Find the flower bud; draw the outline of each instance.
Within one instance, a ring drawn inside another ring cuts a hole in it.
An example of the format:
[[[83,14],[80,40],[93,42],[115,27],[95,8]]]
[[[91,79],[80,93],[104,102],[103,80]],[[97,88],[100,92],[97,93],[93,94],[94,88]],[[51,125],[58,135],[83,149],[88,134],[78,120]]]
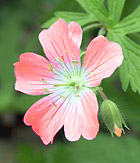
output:
[[[104,100],[104,101],[101,106],[100,110],[101,116],[106,126],[110,132],[113,137],[113,133],[114,133],[119,137],[121,136],[122,130],[124,134],[123,126],[124,124],[124,128],[125,126],[128,130],[129,129],[125,123],[124,119],[123,119],[119,110],[116,104],[110,100]]]

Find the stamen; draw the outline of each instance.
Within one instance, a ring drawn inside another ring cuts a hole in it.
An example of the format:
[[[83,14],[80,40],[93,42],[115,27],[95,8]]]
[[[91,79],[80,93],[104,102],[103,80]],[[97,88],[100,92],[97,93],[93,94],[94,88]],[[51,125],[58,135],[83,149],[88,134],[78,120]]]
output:
[[[72,60],[73,65],[74,64],[78,64],[80,62],[76,60]]]
[[[62,86],[75,86],[75,83],[71,82],[73,83],[63,84],[56,84],[52,85],[55,87]]]
[[[56,102],[52,102],[52,104],[57,110],[57,107],[55,103]]]
[[[72,60],[74,60],[74,55],[72,53]]]
[[[75,89],[76,93],[78,93],[79,89],[79,85],[78,85],[74,87],[76,88]]]
[[[92,61],[90,61],[86,68],[86,69],[90,66],[91,62]]]
[[[50,62],[49,67],[51,72],[53,72],[53,66]]]
[[[61,62],[62,64],[64,61],[64,57],[63,56],[55,58],[56,62],[59,63]]]
[[[45,88],[43,88],[44,91],[49,94],[50,93],[49,90],[48,90]]]
[[[59,57],[55,58],[56,62],[59,63],[60,61]]]
[[[63,61],[64,63],[64,56],[62,56],[60,58],[62,63]]]
[[[41,77],[41,81],[45,83],[46,84],[48,83],[42,78]]]
[[[65,99],[68,99],[64,96],[61,95],[59,96]]]
[[[80,97],[77,93],[76,97]]]

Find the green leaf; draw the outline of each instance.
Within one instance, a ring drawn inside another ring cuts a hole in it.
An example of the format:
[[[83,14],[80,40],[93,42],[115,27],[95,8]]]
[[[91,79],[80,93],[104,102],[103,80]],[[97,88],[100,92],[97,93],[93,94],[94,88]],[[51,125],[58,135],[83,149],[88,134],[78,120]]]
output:
[[[116,23],[118,23],[120,19],[122,13],[123,7],[124,9],[125,0],[108,0],[108,7],[109,11],[113,24]]]
[[[55,12],[55,16],[59,18],[61,18],[65,20],[66,20],[70,21],[68,23],[71,21],[75,21],[81,25],[82,26],[86,25],[87,24],[92,23],[97,21],[96,17],[92,14],[81,13],[77,12],[68,12],[63,11],[59,12]]]
[[[76,0],[79,4],[87,13],[92,14],[92,12],[89,8],[87,1],[88,0]],[[105,2],[103,1],[105,0],[100,0],[101,3]]]
[[[89,8],[86,0],[76,0],[79,4],[87,13],[92,14],[91,10]]]
[[[108,20],[109,15],[107,10],[104,6],[102,2],[103,1],[97,0],[85,0],[87,1],[82,0],[78,0],[78,1],[82,6],[82,8],[85,4],[85,9],[88,13],[93,14],[94,14],[96,18],[102,22],[106,22],[108,24],[109,22],[109,18]]]
[[[135,42],[140,45],[140,32],[138,33],[133,33],[126,35]]]
[[[60,18],[64,19],[67,23],[71,23],[69,22],[74,21],[78,23],[79,24],[81,25],[79,26],[84,26],[84,25],[92,23],[97,21],[96,17],[92,14],[89,15],[89,14],[77,12],[69,12],[63,11],[59,11],[54,13],[55,17],[52,18],[45,22],[42,26],[44,28],[49,28],[54,22]]]
[[[118,42],[121,46],[123,51],[124,56],[124,60],[123,63],[120,68],[120,77],[124,91],[126,91],[128,87],[129,83],[130,83],[131,86],[133,91],[136,92],[137,90],[140,95],[140,92],[140,58],[140,46],[138,45],[126,36],[109,32],[111,33],[108,33],[107,37],[112,41]]]
[[[115,26],[115,32],[123,33],[124,34],[128,34],[138,32],[140,32],[140,6],[138,6],[136,10],[125,18],[118,24]]]

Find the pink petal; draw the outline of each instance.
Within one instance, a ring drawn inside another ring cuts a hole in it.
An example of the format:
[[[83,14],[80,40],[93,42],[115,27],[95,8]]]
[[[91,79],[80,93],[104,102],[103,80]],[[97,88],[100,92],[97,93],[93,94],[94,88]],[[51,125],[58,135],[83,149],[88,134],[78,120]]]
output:
[[[53,139],[55,135],[62,127],[64,123],[65,116],[67,109],[66,109],[69,102],[69,96],[67,99],[63,99],[63,98],[56,103],[56,107],[55,108],[52,104],[53,102],[58,100],[59,97],[54,95],[50,95],[48,96],[47,96],[38,101],[34,104],[31,107],[26,113],[24,117],[24,123],[27,125],[31,125],[33,130],[39,135],[43,142],[46,145],[53,141]]]
[[[70,141],[78,141],[76,140],[80,139],[81,135],[81,117],[77,114],[78,104],[77,106],[78,102],[78,98],[77,100],[78,97],[74,97],[74,99],[71,99],[71,107],[70,105],[65,119],[64,126],[64,130],[66,138]]]
[[[80,47],[82,40],[82,30],[79,24],[75,22],[70,22],[68,26],[69,34],[70,38],[74,41],[78,48],[80,48]]]
[[[118,67],[122,64],[123,58],[122,50],[119,44],[116,44],[118,43],[108,41],[104,36],[99,36],[92,40],[87,49],[84,60],[83,65],[86,69],[87,68],[86,72],[92,72],[86,77],[88,78],[90,82],[90,86],[96,86],[100,83],[102,79],[111,76],[111,75],[115,70]]]
[[[69,31],[67,23],[63,20],[62,19],[58,19],[48,30],[43,30],[39,35],[39,39],[41,43],[45,53],[47,57],[51,62],[55,64],[55,59],[62,57],[64,58],[64,62],[67,63],[71,63],[72,60],[76,60],[80,61],[80,48],[78,48],[74,41],[70,38],[71,34],[69,36]]]
[[[64,127],[65,135],[67,139],[71,141],[75,141],[79,139],[81,135],[86,139],[90,140],[95,138],[97,134],[99,129],[98,116],[98,105],[97,100],[95,95],[91,90],[87,89],[86,90],[84,93],[81,93],[80,97],[75,97],[72,102],[71,107],[69,107],[67,115],[65,120]]]
[[[96,96],[92,91],[88,89],[85,95],[81,97],[81,100],[80,105],[81,103],[82,107],[80,114],[81,112],[82,122],[82,135],[85,139],[90,140],[95,138],[96,137],[99,130],[98,113],[98,105],[97,101]]]
[[[15,89],[22,92],[33,95],[37,95],[46,94],[46,92],[42,89],[45,88],[47,89],[50,86],[48,86],[40,79],[45,79],[46,77],[50,77],[54,75],[50,72],[49,66],[49,62],[43,57],[39,55],[32,53],[24,53],[20,55],[20,61],[14,64],[15,68],[15,74],[16,78]]]

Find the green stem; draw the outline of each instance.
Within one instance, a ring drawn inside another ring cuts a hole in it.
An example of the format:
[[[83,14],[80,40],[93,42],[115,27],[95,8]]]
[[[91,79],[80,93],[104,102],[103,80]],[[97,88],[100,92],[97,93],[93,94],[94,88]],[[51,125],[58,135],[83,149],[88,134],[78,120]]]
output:
[[[81,58],[85,53],[87,51],[83,51],[80,55]]]
[[[98,23],[94,23],[96,24],[91,24],[83,28],[83,32],[84,32],[91,29],[96,28],[98,28],[102,26],[102,24]]]
[[[105,35],[106,33],[106,29],[107,28],[103,27],[99,30],[98,35],[98,36],[101,35]]]
[[[107,98],[104,92],[103,93],[103,89],[100,87],[98,87],[98,92],[99,92],[103,99],[103,100],[107,100]]]

